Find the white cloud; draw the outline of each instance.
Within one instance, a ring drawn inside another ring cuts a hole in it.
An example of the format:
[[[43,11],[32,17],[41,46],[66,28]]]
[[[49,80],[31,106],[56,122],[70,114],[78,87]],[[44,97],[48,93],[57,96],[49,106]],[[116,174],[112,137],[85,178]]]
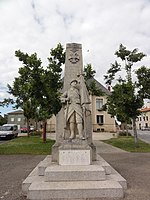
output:
[[[7,83],[11,84],[17,75],[18,69],[21,65],[15,56],[15,50],[21,49],[23,52],[32,53],[36,52],[45,64],[51,48],[55,47],[57,43],[61,42],[65,47],[66,43],[73,42],[81,43],[83,47],[83,54],[84,64],[91,63],[96,71],[97,72],[96,77],[100,82],[104,84],[104,75],[110,66],[110,63],[113,63],[115,59],[114,52],[118,49],[120,42],[130,49],[137,48],[147,54],[147,58],[143,59],[143,64],[149,65],[150,61],[150,5],[150,1],[146,0],[128,0],[124,1],[116,0],[86,0],[82,1],[78,0],[42,0],[1,0],[0,3],[0,67],[0,87],[6,87]],[[6,89],[0,91],[0,98],[7,96]]]

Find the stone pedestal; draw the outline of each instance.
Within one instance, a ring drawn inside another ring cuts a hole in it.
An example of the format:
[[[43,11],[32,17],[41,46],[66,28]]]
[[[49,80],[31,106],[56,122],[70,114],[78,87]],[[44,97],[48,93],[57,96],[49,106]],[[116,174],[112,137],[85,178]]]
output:
[[[73,200],[77,199],[84,200],[88,199],[89,200],[93,200],[96,198],[103,198],[101,197],[110,198],[124,198],[124,191],[126,190],[127,186],[126,180],[116,171],[101,157],[97,155],[97,160],[93,162],[89,165],[59,165],[53,162],[52,161],[51,156],[47,156],[29,175],[24,181],[22,185],[22,190],[29,200]]]
[[[74,165],[78,166],[79,165],[90,165],[92,162],[92,149],[88,144],[87,140],[73,139],[75,140],[64,140],[59,148],[59,159],[58,164],[61,165]]]
[[[82,165],[90,165],[91,163],[91,150],[59,150],[59,165],[77,165],[75,166]]]

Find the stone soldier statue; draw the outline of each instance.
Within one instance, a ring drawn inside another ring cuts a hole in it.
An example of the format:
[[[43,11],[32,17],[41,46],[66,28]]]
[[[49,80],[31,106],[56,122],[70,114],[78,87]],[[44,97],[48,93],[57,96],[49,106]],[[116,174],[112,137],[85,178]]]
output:
[[[85,96],[86,92],[84,87],[84,83],[83,78],[80,74],[80,83],[75,79],[71,81],[69,90],[65,92],[64,93],[61,98],[62,103],[66,104],[65,105],[65,128],[70,130],[70,139],[74,139],[75,138],[77,133],[79,134],[79,138],[82,139],[86,139],[86,134],[84,128],[85,118],[86,106],[87,102],[88,104],[90,103],[89,98],[87,101],[87,98]]]

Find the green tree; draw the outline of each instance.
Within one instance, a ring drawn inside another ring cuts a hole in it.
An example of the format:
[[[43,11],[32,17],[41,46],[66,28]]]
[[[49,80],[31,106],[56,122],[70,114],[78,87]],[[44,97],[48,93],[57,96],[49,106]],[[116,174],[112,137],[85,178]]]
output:
[[[60,95],[59,91],[62,85],[61,80],[61,70],[62,72],[61,66],[64,62],[65,56],[64,50],[61,44],[58,44],[55,49],[51,49],[50,53],[50,57],[48,59],[49,63],[47,67],[43,68],[42,65],[41,59],[38,59],[36,53],[29,55],[26,53],[24,53],[19,50],[15,52],[16,55],[23,64],[23,65],[19,70],[19,77],[15,78],[14,83],[13,81],[13,86],[8,85],[9,93],[14,95],[16,98],[16,107],[21,107],[23,110],[28,122],[30,118],[35,119],[35,118],[43,121],[43,142],[47,141],[46,140],[46,120],[52,116],[52,114],[57,114],[61,106],[59,98],[59,94]]]
[[[139,61],[141,61],[145,54],[138,52],[138,49],[134,49],[131,51],[129,50],[121,44],[118,51],[116,51],[115,55],[122,60],[122,64],[118,63],[116,60],[114,64],[111,64],[111,68],[107,71],[107,75],[103,77],[106,79],[106,84],[112,84],[112,82],[115,78],[117,73],[123,71],[121,70],[125,69],[126,75],[125,77],[120,76],[116,84],[113,88],[112,95],[108,97],[108,101],[107,104],[108,108],[108,112],[113,116],[120,116],[121,119],[125,121],[132,119],[133,129],[134,133],[135,145],[138,146],[138,140],[136,126],[136,118],[139,114],[138,108],[139,110],[143,104],[143,98],[137,93],[136,92],[136,85],[134,81],[133,83],[132,76],[132,69],[133,65]]]
[[[14,104],[14,100],[10,98],[5,98],[1,101],[0,102],[0,107],[4,107],[7,106],[7,108],[10,104]]]
[[[7,123],[7,119],[4,117],[0,115],[0,126],[2,126],[2,125]]]
[[[36,106],[38,105],[35,97],[35,93],[37,93],[38,89],[41,89],[37,87],[35,91],[35,82],[37,81],[41,83],[41,78],[42,74],[44,71],[42,66],[40,65],[42,64],[41,60],[37,58],[37,54],[36,53],[29,55],[18,50],[18,51],[15,52],[15,56],[19,58],[19,62],[20,60],[23,64],[24,65],[18,69],[19,76],[15,78],[15,79],[12,86],[11,86],[8,84],[9,93],[13,95],[16,98],[15,103],[15,107],[18,108],[22,108],[24,112],[24,116],[25,116],[27,120],[27,125],[28,135],[29,137],[29,121],[31,118],[34,119],[34,114],[36,110]],[[31,104],[32,102],[32,106]]]
[[[110,96],[109,95],[107,101],[108,109],[108,113],[112,115],[113,117],[116,116],[124,125],[125,123],[127,128],[127,124],[132,118],[134,134],[136,131],[136,126],[135,121],[136,123],[136,118],[140,113],[139,108],[141,108],[143,104],[143,100],[139,95],[135,95],[135,87],[131,84],[128,82],[124,83],[124,82],[120,84],[116,84],[113,88],[113,90]],[[136,145],[138,141],[137,134],[135,134],[135,143]]]
[[[94,70],[93,69],[91,64],[87,64],[84,68],[84,75],[85,73],[84,77],[86,81],[91,78],[94,78],[96,71]]]
[[[96,71],[94,70],[93,69],[91,64],[87,64],[84,68],[84,76],[87,88],[89,92],[93,97],[93,95],[98,96],[103,96],[104,94],[104,93],[101,89],[97,87],[96,82],[94,79],[94,78]]]
[[[142,98],[146,98],[150,99],[150,69],[144,66],[143,66],[137,70],[136,71],[135,73],[137,74],[137,86],[139,89],[139,94]]]
[[[43,141],[47,140],[46,139],[46,119],[50,118],[52,115],[53,114],[57,114],[61,107],[61,103],[59,98],[60,96],[60,92],[59,92],[62,87],[62,83],[61,76],[62,68],[61,68],[65,61],[65,54],[64,49],[61,44],[58,44],[56,48],[55,49],[51,49],[50,53],[50,57],[48,59],[49,64],[48,65],[44,72],[43,76],[42,77],[42,83],[43,87],[41,91],[36,94],[36,98],[39,103],[39,116],[42,121],[43,119]]]

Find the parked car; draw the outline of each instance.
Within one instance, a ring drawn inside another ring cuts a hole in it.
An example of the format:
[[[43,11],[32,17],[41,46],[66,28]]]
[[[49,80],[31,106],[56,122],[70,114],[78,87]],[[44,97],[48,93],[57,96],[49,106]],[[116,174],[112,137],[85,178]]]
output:
[[[20,129],[21,133],[27,133],[27,127],[21,127]]]
[[[16,124],[4,124],[4,125],[0,127],[0,139],[4,139],[2,138],[7,139],[11,139],[18,136],[18,128]]]
[[[142,127],[141,130],[144,131],[150,131],[150,127]]]
[[[31,125],[30,128],[31,133],[33,131],[35,131],[35,127]]]

